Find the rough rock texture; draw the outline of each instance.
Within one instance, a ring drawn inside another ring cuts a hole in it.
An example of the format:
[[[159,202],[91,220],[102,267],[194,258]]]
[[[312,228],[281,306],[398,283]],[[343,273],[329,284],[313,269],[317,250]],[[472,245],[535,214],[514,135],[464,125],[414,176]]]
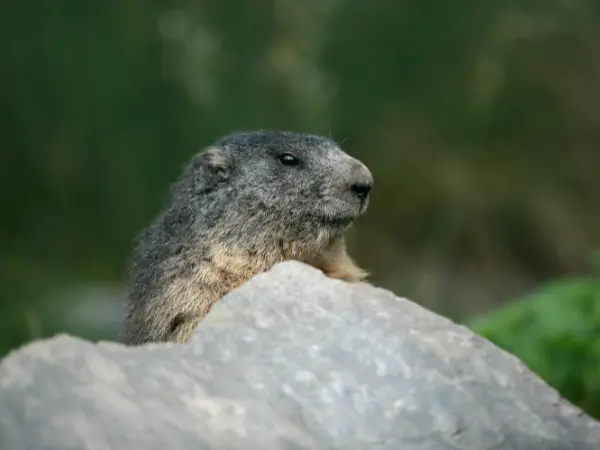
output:
[[[0,450],[70,449],[389,449],[412,450],[465,449],[582,450],[600,449],[600,425],[561,398],[513,357],[463,328],[389,292],[364,285],[352,285],[328,279],[314,269],[293,261],[276,266],[270,273],[259,275],[216,305],[188,345],[164,344],[129,349],[115,343],[94,344],[65,335],[28,345],[0,362]]]

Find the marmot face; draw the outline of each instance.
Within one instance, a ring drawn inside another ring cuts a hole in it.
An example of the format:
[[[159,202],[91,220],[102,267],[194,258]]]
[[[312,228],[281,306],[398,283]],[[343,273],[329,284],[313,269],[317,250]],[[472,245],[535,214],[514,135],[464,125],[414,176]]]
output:
[[[224,137],[207,150],[198,156],[204,169],[200,178],[206,178],[206,167],[210,168],[219,181],[215,184],[222,194],[230,197],[228,216],[234,215],[245,216],[246,231],[249,235],[269,227],[270,236],[285,240],[329,239],[341,233],[367,209],[373,176],[364,164],[342,151],[334,141],[320,136],[280,131],[255,131],[235,133]],[[234,220],[227,220],[227,223],[239,223]]]
[[[362,163],[343,152],[332,140],[312,135],[277,131],[257,131],[229,134],[194,156],[172,188],[170,203],[139,237],[130,268],[131,282],[122,340],[130,344],[161,341],[185,342],[215,302],[253,276],[268,269],[278,262],[294,259],[313,265],[329,277],[354,282],[364,280],[367,274],[355,264],[346,252],[343,231],[366,210],[373,181],[372,175]]]

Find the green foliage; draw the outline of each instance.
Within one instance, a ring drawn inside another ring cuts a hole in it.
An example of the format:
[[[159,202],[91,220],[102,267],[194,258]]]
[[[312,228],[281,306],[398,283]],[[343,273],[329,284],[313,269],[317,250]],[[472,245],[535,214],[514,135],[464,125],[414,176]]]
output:
[[[549,283],[521,300],[493,313],[473,321],[469,325],[473,330],[519,358],[533,371],[568,399],[596,418],[600,418],[600,280],[588,278],[570,278]]]

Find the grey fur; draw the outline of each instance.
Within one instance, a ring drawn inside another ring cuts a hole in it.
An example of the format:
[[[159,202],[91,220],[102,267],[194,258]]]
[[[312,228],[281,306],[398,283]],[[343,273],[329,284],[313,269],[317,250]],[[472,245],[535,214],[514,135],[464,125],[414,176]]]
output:
[[[252,131],[233,133],[222,138],[193,157],[172,187],[169,205],[140,235],[133,256],[130,271],[131,278],[122,337],[126,344],[166,341],[185,342],[215,302],[256,274],[266,271],[275,264],[287,260],[299,260],[319,268],[329,277],[360,282],[366,275],[346,254],[343,233],[367,208],[369,200],[368,189],[360,195],[356,186],[371,187],[373,180],[372,175],[364,165],[341,150],[333,140],[321,136],[281,131]],[[294,155],[300,159],[299,165],[284,165],[279,158],[284,152]]]

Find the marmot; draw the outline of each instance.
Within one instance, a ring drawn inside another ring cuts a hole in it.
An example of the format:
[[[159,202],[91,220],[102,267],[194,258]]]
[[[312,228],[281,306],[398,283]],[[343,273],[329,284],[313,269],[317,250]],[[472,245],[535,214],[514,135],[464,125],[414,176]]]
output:
[[[134,345],[152,342],[186,342],[215,302],[254,276],[285,260],[298,260],[318,268],[327,276],[352,282],[363,281],[368,274],[356,265],[346,252],[343,233],[367,209],[373,178],[368,168],[361,162],[346,153],[331,139],[315,135],[283,131],[253,131],[230,133],[194,156],[172,187],[169,205],[138,238],[130,266],[130,283],[121,338],[125,344]]]

